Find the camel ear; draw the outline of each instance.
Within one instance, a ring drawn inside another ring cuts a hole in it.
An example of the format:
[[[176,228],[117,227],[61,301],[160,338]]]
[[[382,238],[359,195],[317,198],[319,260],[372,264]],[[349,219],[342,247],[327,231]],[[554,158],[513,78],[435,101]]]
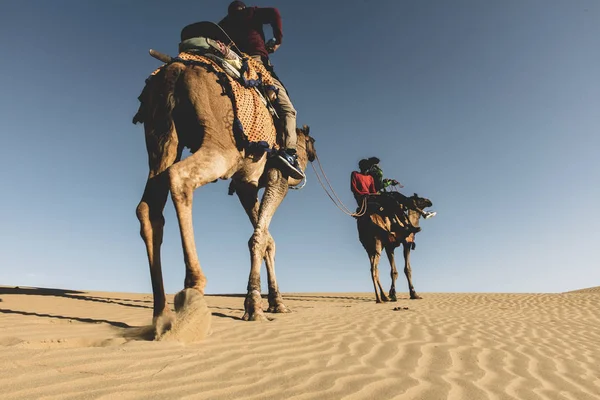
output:
[[[303,125],[302,129],[305,134],[308,135],[309,135],[310,127],[307,125]]]
[[[418,197],[417,198],[419,197],[417,193],[414,193],[414,197]]]

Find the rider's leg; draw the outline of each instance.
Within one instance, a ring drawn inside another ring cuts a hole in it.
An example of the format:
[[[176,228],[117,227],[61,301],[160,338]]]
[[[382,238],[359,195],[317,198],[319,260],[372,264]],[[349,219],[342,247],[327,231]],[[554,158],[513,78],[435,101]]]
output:
[[[304,174],[299,166],[296,153],[297,140],[296,127],[296,117],[297,113],[292,103],[286,90],[279,80],[274,78],[274,84],[278,89],[278,95],[276,103],[276,107],[282,123],[284,144],[284,149],[280,152],[279,157],[288,167],[290,174],[293,178],[300,179],[304,178]]]
[[[304,179],[304,174],[298,164],[296,152],[297,141],[296,126],[296,119],[297,113],[285,88],[273,71],[271,65],[265,65],[265,61],[259,56],[251,56],[254,60],[262,63],[268,71],[272,71],[271,75],[274,85],[278,90],[277,99],[274,104],[282,126],[284,145],[284,149],[280,152],[279,157],[284,164],[288,167],[288,171],[291,176],[296,179]]]

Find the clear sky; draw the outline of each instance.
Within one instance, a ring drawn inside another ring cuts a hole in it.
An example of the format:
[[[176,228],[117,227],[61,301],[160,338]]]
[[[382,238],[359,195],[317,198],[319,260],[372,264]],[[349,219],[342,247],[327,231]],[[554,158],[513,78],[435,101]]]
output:
[[[272,60],[298,111],[298,123],[310,125],[323,166],[336,191],[348,206],[355,206],[349,188],[349,176],[361,157],[379,156],[386,176],[401,181],[408,196],[414,192],[431,199],[439,216],[423,222],[412,259],[414,284],[418,292],[555,292],[600,285],[600,184],[600,2],[543,0],[467,1],[274,1],[253,4],[278,7],[283,17],[283,44]],[[225,13],[229,1],[20,0],[3,2],[0,14],[0,91],[0,181],[3,187],[0,198],[0,284],[114,291],[151,292],[149,271],[135,210],[145,184],[147,163],[142,126],[131,123],[145,78],[161,63],[147,55],[149,47],[175,55],[180,31],[185,25],[202,20],[218,21]],[[355,221],[338,210],[326,196],[309,167],[307,188],[289,193],[272,222],[271,231],[277,242],[277,276],[283,292],[372,291],[368,258],[358,240]],[[236,197],[227,196],[227,181],[197,189],[194,202],[194,223],[200,260],[208,279],[207,293],[244,293],[249,271],[248,241],[252,228]],[[167,292],[174,293],[183,287],[184,264],[172,201],[167,202],[163,265]],[[383,286],[389,289],[389,264],[382,257],[381,270]],[[406,293],[406,280],[401,274],[397,287]]]

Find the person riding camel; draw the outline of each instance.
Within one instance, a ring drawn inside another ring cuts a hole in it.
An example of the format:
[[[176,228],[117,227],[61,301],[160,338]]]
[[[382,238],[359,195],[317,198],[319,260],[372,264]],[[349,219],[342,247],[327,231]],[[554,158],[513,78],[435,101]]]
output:
[[[373,177],[367,173],[368,169],[363,162],[367,160],[362,160],[359,163],[359,168],[360,172],[356,171],[352,171],[351,176],[351,190],[359,207],[361,207],[365,199],[369,200],[370,196],[374,196],[379,194],[375,188],[375,183]]]
[[[417,211],[425,220],[438,214],[435,212],[424,211],[415,205],[413,201],[412,201],[401,193],[396,191],[392,192],[387,192],[385,189],[390,186],[396,186],[403,187],[396,179],[383,179],[383,171],[379,164],[380,163],[380,159],[376,157],[371,157],[365,160],[364,165],[367,170],[367,174],[373,177],[376,190],[381,193],[385,193],[390,195],[399,203],[410,209]]]
[[[351,189],[360,209],[363,205],[366,200],[367,211],[369,214],[378,212],[383,207],[383,213],[390,219],[392,225],[392,231],[407,230],[411,233],[418,233],[422,228],[413,226],[401,209],[397,201],[386,192],[377,189],[376,179],[370,174],[370,170],[373,163],[368,159],[364,159],[359,162],[359,168],[360,172],[354,170],[351,174]]]
[[[275,73],[268,54],[277,50],[281,44],[283,35],[281,17],[277,8],[261,7],[248,7],[241,1],[233,1],[228,8],[228,14],[218,24],[235,43],[240,50],[264,65],[271,74],[274,80],[274,84],[278,90],[278,99],[275,103],[276,109],[283,126],[284,147],[278,152],[278,157],[287,169],[290,176],[296,179],[304,179],[304,174],[298,163],[296,151],[297,140],[296,129],[296,117],[297,113],[291,101],[287,91]],[[267,49],[263,28],[266,24],[271,25],[275,42],[273,46]]]

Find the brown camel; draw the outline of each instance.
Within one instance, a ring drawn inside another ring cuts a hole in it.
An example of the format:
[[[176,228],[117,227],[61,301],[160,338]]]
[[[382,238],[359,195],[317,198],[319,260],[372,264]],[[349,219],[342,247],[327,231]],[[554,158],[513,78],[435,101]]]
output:
[[[171,63],[149,81],[142,95],[142,104],[134,121],[143,122],[149,163],[149,173],[143,196],[137,208],[137,215],[141,225],[141,235],[145,244],[150,268],[153,293],[153,322],[155,338],[159,338],[173,327],[177,321],[167,304],[163,283],[160,253],[164,222],[163,211],[169,192],[174,204],[179,224],[186,271],[183,290],[175,296],[175,307],[178,313],[197,309],[199,303],[206,309],[203,296],[206,283],[197,255],[192,222],[193,192],[199,187],[219,179],[232,179],[234,187],[254,226],[254,232],[249,242],[252,264],[245,305],[245,320],[263,319],[260,292],[260,266],[262,259],[266,259],[269,273],[269,311],[281,312],[286,310],[277,289],[274,271],[274,242],[268,231],[268,226],[274,213],[287,191],[288,186],[301,183],[289,178],[273,167],[265,170],[267,155],[254,157],[237,147],[232,131],[234,115],[231,100],[225,96],[218,77],[201,66]],[[303,169],[314,150],[307,128],[305,133],[298,141],[298,153]],[[265,188],[265,193],[259,206],[257,195],[260,182]],[[190,148],[193,154],[181,160],[183,148]]]
[[[396,237],[390,236],[389,220],[386,228],[381,227],[385,224],[385,219],[378,216],[372,219],[370,212],[357,218],[357,224],[360,241],[367,252],[371,266],[371,272],[375,293],[377,303],[397,300],[395,284],[398,274],[395,262],[394,251],[402,243],[404,252],[404,271],[407,278],[411,299],[420,299],[415,290],[412,281],[412,274],[410,262],[410,252],[414,247],[414,234],[409,235],[405,231],[396,233]],[[391,268],[391,278],[392,282],[389,294],[389,298],[386,296],[379,279],[379,272],[378,267],[382,249],[386,252]],[[413,196],[409,197],[409,201],[413,201],[418,208],[422,209],[432,206],[432,202],[428,199],[419,197],[416,193]],[[408,208],[408,217],[411,223],[415,226],[419,226],[419,221],[421,214],[416,211]]]

